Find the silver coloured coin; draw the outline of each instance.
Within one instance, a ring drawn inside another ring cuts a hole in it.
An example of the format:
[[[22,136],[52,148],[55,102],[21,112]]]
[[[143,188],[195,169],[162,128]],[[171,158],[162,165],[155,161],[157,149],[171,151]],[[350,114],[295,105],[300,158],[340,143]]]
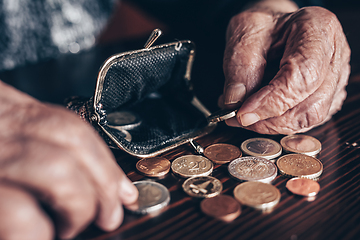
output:
[[[245,141],[241,144],[241,149],[245,154],[258,157],[262,157],[267,159],[270,160],[275,158],[281,155],[282,151],[282,148],[280,144],[273,140],[265,138],[252,138]]]
[[[222,109],[214,113],[207,117],[208,122],[219,122],[224,121],[231,118],[236,116],[237,110],[226,109]]]
[[[270,183],[277,175],[277,168],[275,164],[268,160],[260,157],[249,156],[247,157],[241,157],[234,160],[228,165],[228,170],[231,175],[236,178],[243,181],[252,181],[257,182]]]
[[[170,194],[167,188],[161,184],[153,181],[138,181],[133,183],[137,187],[139,194],[137,202],[132,206],[128,207],[129,210],[136,213],[145,214],[151,213],[159,211],[168,205],[170,201]]]
[[[118,111],[110,113],[108,113],[106,118],[108,123],[108,126],[114,128],[121,130],[130,130],[140,125],[141,121],[140,117],[136,114],[132,112],[128,111]]]

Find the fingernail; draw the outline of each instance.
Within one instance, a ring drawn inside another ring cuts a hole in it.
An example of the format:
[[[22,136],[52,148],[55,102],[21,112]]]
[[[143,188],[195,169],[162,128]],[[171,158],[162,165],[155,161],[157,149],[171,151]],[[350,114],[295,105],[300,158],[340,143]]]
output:
[[[131,196],[135,194],[136,194],[136,188],[131,182],[131,181],[126,178],[121,181],[121,192],[129,196]]]
[[[244,84],[240,83],[236,84],[231,84],[226,87],[225,92],[225,99],[224,103],[227,104],[234,104],[244,100],[246,92],[246,88]]]
[[[248,126],[253,124],[259,121],[260,119],[260,117],[255,113],[247,113],[245,114],[244,114],[240,116],[241,124],[244,126]]]

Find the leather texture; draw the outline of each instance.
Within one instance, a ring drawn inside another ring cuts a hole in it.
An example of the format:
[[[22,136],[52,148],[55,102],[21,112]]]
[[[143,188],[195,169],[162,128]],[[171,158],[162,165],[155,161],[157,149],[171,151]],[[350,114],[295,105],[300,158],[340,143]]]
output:
[[[134,155],[144,155],[151,154],[175,143],[181,138],[185,138],[189,135],[207,126],[207,121],[204,114],[191,104],[193,97],[190,81],[185,76],[191,51],[194,51],[194,44],[188,40],[172,44],[159,46],[148,49],[120,54],[116,61],[109,63],[104,79],[99,79],[97,84],[102,86],[101,91],[88,101],[81,99],[73,99],[68,104],[68,108],[72,109],[92,123],[107,133],[100,131],[105,140],[109,145],[118,147]],[[129,130],[132,140],[128,141],[124,138],[124,133],[109,126],[106,118],[108,113],[125,110],[133,112],[140,116],[141,124],[133,129]],[[100,120],[94,121],[90,119],[94,111],[100,116]],[[114,140],[115,144],[109,140],[109,136]],[[96,105],[91,110],[90,105]]]

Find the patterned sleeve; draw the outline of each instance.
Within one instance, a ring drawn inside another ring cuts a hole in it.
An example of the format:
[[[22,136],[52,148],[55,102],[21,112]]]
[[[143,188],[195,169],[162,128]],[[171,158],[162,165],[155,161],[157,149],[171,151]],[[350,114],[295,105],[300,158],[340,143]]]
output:
[[[106,23],[108,18],[111,13],[113,4],[117,0],[3,0],[0,4],[0,71],[7,70],[26,63],[33,63],[43,59],[52,58],[61,53],[75,53],[88,48],[94,45],[96,36]]]

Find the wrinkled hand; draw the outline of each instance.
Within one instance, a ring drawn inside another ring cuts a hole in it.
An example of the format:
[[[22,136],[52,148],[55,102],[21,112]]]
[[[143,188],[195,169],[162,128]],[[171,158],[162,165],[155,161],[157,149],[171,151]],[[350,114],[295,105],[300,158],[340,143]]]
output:
[[[228,108],[238,106],[243,102],[235,118],[227,120],[227,125],[244,127],[262,134],[292,134],[306,131],[325,122],[340,109],[346,96],[345,90],[350,72],[350,49],[340,23],[334,14],[323,8],[317,7],[306,7],[290,13],[274,14],[267,11],[248,10],[233,17],[228,27],[226,49],[224,55],[224,71],[226,80],[223,94],[219,99],[219,105]],[[274,53],[282,55],[279,72],[269,83],[260,89],[266,64]]]
[[[137,198],[137,190],[116,163],[111,152],[91,127],[83,122],[74,114],[62,108],[43,104],[20,92],[0,82],[0,219],[0,239],[53,239],[55,232],[62,238],[72,238],[93,221],[104,230],[113,230],[121,224],[123,216],[122,204],[130,206]]]

